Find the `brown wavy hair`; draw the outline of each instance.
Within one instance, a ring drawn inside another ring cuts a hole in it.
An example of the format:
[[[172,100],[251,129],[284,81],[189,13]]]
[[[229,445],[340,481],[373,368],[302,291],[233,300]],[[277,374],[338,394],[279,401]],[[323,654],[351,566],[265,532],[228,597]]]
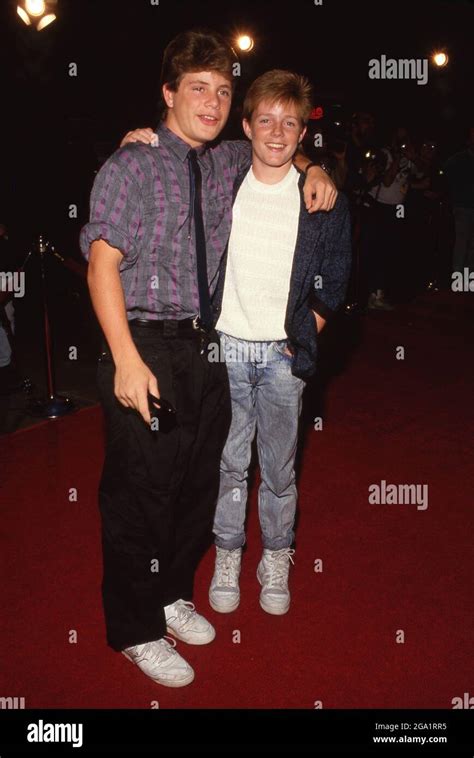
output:
[[[161,88],[166,84],[170,90],[176,92],[185,74],[193,72],[204,71],[216,72],[229,79],[233,88],[235,83],[234,66],[238,62],[238,58],[234,50],[227,40],[219,33],[203,28],[199,28],[180,33],[169,43],[164,52],[161,76]],[[161,102],[162,118],[166,113],[166,106],[161,96]]]

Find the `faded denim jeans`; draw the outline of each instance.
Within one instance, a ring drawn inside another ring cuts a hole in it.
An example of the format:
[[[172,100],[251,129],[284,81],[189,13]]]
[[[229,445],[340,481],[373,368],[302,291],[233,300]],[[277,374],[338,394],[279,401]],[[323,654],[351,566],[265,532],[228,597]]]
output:
[[[215,545],[229,550],[242,547],[246,541],[244,528],[248,493],[247,478],[251,455],[251,445],[256,433],[261,480],[258,496],[258,506],[263,548],[277,550],[291,546],[294,539],[294,524],[297,500],[294,464],[297,445],[298,425],[305,382],[291,373],[292,357],[284,352],[287,341],[269,342],[247,342],[218,331],[221,342],[221,354],[226,363],[229,377],[232,409],[232,422],[221,460],[219,496],[214,522]]]

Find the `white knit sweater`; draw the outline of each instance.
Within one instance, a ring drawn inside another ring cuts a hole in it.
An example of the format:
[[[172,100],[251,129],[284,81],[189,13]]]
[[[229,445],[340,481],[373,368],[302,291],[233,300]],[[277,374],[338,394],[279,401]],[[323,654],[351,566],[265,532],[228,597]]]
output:
[[[278,340],[285,338],[284,322],[288,298],[292,265],[296,243],[300,208],[299,175],[293,165],[283,180],[270,186],[257,180],[251,167],[235,199],[221,314],[217,324],[217,329],[235,337],[251,341]]]

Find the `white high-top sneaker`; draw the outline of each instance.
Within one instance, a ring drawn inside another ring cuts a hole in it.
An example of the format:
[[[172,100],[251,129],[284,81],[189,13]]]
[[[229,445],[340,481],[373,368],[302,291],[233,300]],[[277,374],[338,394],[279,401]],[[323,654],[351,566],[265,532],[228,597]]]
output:
[[[274,551],[266,549],[263,550],[263,554],[257,569],[257,577],[262,587],[260,595],[260,605],[267,612],[274,615],[283,615],[289,610],[290,604],[290,593],[288,587],[289,563],[293,563],[292,556],[295,551],[289,548]]]
[[[215,638],[216,634],[214,627],[201,615],[196,612],[194,603],[180,599],[164,608],[165,615],[167,626],[167,631],[179,639],[189,644],[201,645],[210,643]]]
[[[215,569],[209,591],[209,601],[211,606],[216,612],[227,613],[234,611],[238,607],[240,600],[239,579],[241,568],[241,564],[242,548],[230,550],[220,548],[216,546],[216,554]]]
[[[141,671],[157,683],[170,687],[177,687],[186,686],[194,680],[194,669],[175,651],[176,641],[170,638],[164,637],[158,640],[126,648],[121,651],[123,655],[139,667]]]

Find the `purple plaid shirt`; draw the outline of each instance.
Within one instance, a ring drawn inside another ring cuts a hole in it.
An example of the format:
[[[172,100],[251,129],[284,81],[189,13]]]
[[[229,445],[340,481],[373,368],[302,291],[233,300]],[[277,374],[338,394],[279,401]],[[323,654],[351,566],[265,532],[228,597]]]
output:
[[[192,317],[199,313],[199,303],[194,226],[190,212],[189,145],[168,129],[163,123],[156,130],[159,137],[159,147],[134,143],[117,150],[102,167],[95,180],[90,201],[90,221],[81,230],[80,243],[82,254],[88,259],[92,241],[102,239],[123,253],[120,271],[128,318],[181,319]],[[246,141],[224,141],[212,147],[205,146],[197,149],[203,181],[203,215],[205,227],[209,289],[212,297],[217,284],[219,267],[231,230],[233,185],[238,173],[251,163],[251,143]]]

